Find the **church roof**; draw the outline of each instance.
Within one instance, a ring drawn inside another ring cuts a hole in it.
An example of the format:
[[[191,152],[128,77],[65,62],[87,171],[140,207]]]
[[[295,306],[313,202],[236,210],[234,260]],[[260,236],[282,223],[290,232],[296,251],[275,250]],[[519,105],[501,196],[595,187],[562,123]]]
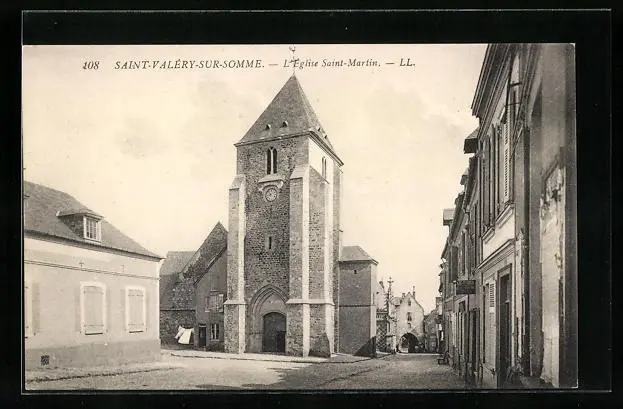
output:
[[[227,245],[227,231],[219,221],[204,241],[197,251],[192,252],[180,251],[167,253],[167,258],[161,267],[160,280],[160,309],[195,309],[195,284],[211,267],[218,258],[223,255]],[[166,272],[162,273],[166,266]]]
[[[312,131],[318,136],[317,140],[335,154],[334,150],[318,118],[304,92],[296,76],[292,75],[277,94],[268,106],[242,138],[236,145],[250,143]]]
[[[353,261],[371,261],[378,265],[378,262],[373,258],[359,246],[343,246],[342,249],[342,253],[340,261],[344,262]]]
[[[178,274],[182,271],[184,267],[192,257],[195,253],[195,251],[170,251],[166,253],[166,257],[161,266],[160,270],[160,274],[161,278],[166,275]]]
[[[186,265],[181,272],[184,275],[197,276],[203,276],[222,252],[227,248],[227,238],[228,232],[220,222],[217,223],[199,248]]]

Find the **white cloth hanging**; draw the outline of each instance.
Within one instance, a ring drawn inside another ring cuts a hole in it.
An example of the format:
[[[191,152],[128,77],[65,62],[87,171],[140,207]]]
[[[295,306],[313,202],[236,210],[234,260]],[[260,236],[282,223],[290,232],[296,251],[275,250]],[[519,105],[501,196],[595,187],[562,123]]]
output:
[[[192,329],[184,329],[184,330],[183,334],[179,337],[178,343],[188,345],[190,342],[190,338],[194,331],[194,329],[190,328]]]
[[[178,331],[175,337],[176,340],[178,340],[184,332],[186,329],[181,326],[178,326]]]

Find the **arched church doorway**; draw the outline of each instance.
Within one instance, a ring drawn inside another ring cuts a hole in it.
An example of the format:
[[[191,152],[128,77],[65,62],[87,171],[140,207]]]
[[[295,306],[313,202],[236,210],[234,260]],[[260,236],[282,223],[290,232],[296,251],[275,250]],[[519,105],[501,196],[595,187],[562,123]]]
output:
[[[400,344],[400,348],[402,352],[407,352],[411,353],[415,352],[419,352],[422,348],[418,339],[414,334],[410,333],[406,333],[401,337]]]
[[[262,351],[265,352],[278,352],[285,353],[286,326],[286,316],[277,312],[271,312],[263,315],[263,328]]]

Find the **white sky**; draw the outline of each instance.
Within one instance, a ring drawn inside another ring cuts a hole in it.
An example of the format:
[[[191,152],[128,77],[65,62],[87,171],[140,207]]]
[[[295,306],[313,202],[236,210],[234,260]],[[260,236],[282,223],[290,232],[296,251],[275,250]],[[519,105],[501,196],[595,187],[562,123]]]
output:
[[[196,250],[218,220],[227,227],[227,192],[235,174],[235,143],[241,138],[293,72],[282,66],[284,59],[292,57],[287,45],[238,46],[28,46],[23,48],[23,139],[24,179],[70,193],[142,245],[163,256],[170,250]],[[379,279],[393,278],[395,292],[407,292],[415,285],[417,298],[428,313],[433,307],[437,293],[440,256],[448,229],[442,226],[442,208],[452,207],[469,159],[462,151],[464,138],[478,125],[470,109],[486,45],[298,45],[295,55],[302,60],[355,58],[379,60],[381,67],[339,68],[303,68],[296,75],[344,165],[343,227],[345,245],[358,244],[379,261]],[[262,59],[264,69],[114,70],[115,61],[138,60],[177,60],[238,59]],[[100,61],[99,70],[82,70],[85,61]],[[409,58],[414,67],[399,67],[400,58]]]

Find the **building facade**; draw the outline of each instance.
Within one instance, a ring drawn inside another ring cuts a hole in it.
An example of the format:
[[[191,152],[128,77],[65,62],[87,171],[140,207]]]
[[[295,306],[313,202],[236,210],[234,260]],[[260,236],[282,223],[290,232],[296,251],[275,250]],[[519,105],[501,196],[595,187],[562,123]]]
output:
[[[179,326],[186,328],[194,328],[192,346],[201,349],[220,351],[224,350],[224,303],[226,299],[227,277],[227,230],[218,222],[196,252],[169,252],[161,269],[161,281],[170,283],[162,293],[160,319],[161,317],[161,336],[168,343],[174,343]],[[186,260],[183,264],[180,259]]]
[[[160,356],[159,323],[158,317],[159,291],[158,271],[161,257],[147,250],[118,230],[102,217],[88,208],[66,193],[40,185],[24,181],[24,330],[25,368],[99,366],[158,360]]]
[[[177,343],[176,335],[180,326],[186,328],[193,328],[195,325],[195,290],[191,280],[183,278],[182,272],[187,264],[196,252],[194,251],[169,251],[166,256],[160,268],[160,338],[162,344],[173,344]]]
[[[377,348],[377,297],[376,292],[378,283],[377,278],[377,267],[378,263],[359,246],[345,246],[342,250],[342,255],[339,265],[340,280],[344,285],[339,285],[339,304],[340,336],[338,351],[344,353],[362,356],[373,356]]]
[[[398,345],[403,352],[414,352],[423,348],[424,344],[424,310],[415,297],[415,287],[411,292],[403,293],[399,296],[393,297],[395,330],[395,334]]]
[[[484,387],[511,387],[519,385],[535,387],[571,387],[577,385],[577,313],[576,206],[575,97],[574,46],[565,44],[496,44],[488,46],[471,109],[479,121],[479,128],[465,139],[464,152],[471,155],[462,195],[457,200],[452,222],[447,244],[442,254],[444,269],[442,290],[444,299],[457,298],[462,274],[475,283],[473,315],[467,314],[467,332],[461,321],[462,308],[444,303],[444,330],[454,332],[447,351],[458,348],[466,357],[465,374]]]

